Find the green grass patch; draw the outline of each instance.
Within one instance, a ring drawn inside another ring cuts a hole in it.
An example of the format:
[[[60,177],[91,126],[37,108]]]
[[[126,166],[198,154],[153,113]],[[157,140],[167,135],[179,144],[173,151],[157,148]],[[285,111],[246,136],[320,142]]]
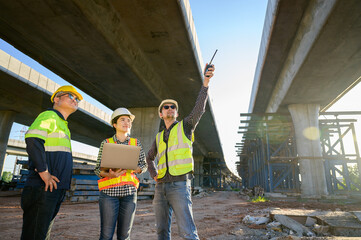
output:
[[[264,197],[258,196],[259,197],[255,197],[251,199],[251,202],[267,202],[270,200]]]

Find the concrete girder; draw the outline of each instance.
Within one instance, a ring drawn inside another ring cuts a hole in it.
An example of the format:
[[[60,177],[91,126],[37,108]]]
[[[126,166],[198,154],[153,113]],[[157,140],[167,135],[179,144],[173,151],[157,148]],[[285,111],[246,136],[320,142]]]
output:
[[[312,1],[306,8],[301,21],[299,27],[287,56],[275,87],[265,112],[277,112],[277,111],[288,92],[295,78],[311,50],[323,27],[335,4],[336,0],[331,0],[329,1]],[[311,89],[307,89],[308,92]]]
[[[325,107],[357,81],[361,75],[361,51],[360,47],[361,37],[361,17],[359,13],[361,8],[361,2],[356,0],[345,1],[339,0],[324,1],[320,0],[308,1],[293,1],[280,0],[269,2],[254,83],[249,111],[253,113],[272,112],[287,112],[287,104],[319,104],[321,109]]]
[[[51,93],[57,88],[57,84],[14,58],[0,50],[0,100],[0,111],[10,111],[15,112],[14,121],[24,125],[29,126],[40,113],[46,109],[52,107],[50,100]],[[78,110],[70,116],[68,120],[70,129],[72,133],[72,139],[78,141],[97,147],[99,147],[100,142],[112,133],[111,127],[104,119],[106,118],[105,113],[101,114],[99,109],[98,111],[86,101],[80,102]],[[89,129],[92,129],[91,134],[89,133]]]

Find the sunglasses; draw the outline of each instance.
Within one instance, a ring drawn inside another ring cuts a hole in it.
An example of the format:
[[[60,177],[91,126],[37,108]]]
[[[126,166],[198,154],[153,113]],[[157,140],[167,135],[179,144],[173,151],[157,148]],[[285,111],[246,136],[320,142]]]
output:
[[[174,109],[177,107],[174,105],[170,105],[172,106],[166,105],[162,107],[167,110],[167,109],[172,108],[170,109]]]
[[[75,96],[70,93],[66,93],[58,96],[59,98],[63,96],[68,95],[68,97],[72,100],[74,100],[78,103],[81,101]]]

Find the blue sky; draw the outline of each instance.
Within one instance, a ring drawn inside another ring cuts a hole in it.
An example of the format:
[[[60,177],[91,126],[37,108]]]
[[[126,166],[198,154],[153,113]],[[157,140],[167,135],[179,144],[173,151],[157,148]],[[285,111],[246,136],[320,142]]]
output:
[[[267,0],[257,0],[251,1],[247,0],[224,0],[220,1],[214,0],[206,1],[190,0],[193,17],[203,58],[204,63],[208,62],[211,58],[216,48],[219,49],[213,62],[216,68],[215,75],[211,80],[210,87],[210,94],[214,113],[226,161],[229,168],[235,172],[235,162],[237,159],[234,147],[236,143],[241,141],[241,135],[237,134],[238,128],[240,124],[240,113],[244,113],[248,112],[249,103],[253,80],[263,28],[264,21],[267,4]]]
[[[237,133],[240,122],[240,113],[248,112],[249,103],[254,75],[263,28],[264,20],[267,4],[267,0],[210,0],[206,1],[190,0],[190,3],[204,63],[208,62],[217,48],[217,54],[213,62],[216,68],[215,75],[211,80],[210,87],[210,96],[223,150],[228,167],[235,172],[235,163],[237,159],[234,145],[241,140],[242,136]],[[44,75],[60,84],[66,83],[63,79],[17,51],[0,40],[0,48]],[[333,106],[329,111],[361,110],[361,103],[358,99],[358,94],[361,90],[359,85],[353,89],[342,99]],[[97,155],[98,149],[73,142],[73,151]],[[93,100],[85,94],[84,98],[110,114],[112,111]],[[21,127],[15,123],[10,137],[18,138]],[[12,171],[14,163],[9,160],[4,166],[4,171]],[[356,127],[360,134],[360,119]]]

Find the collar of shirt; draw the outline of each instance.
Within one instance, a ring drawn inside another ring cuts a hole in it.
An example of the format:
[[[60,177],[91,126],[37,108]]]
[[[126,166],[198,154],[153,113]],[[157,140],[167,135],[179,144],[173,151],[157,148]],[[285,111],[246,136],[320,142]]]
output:
[[[168,132],[178,123],[177,119],[167,130],[165,127],[165,131]]]
[[[63,116],[60,112],[52,108],[49,108],[46,110],[53,111],[56,113],[57,113],[58,116],[65,121],[66,121]]]
[[[165,127],[163,134],[163,140],[164,142],[168,142],[169,135],[171,130],[178,122],[179,121],[175,121],[167,130]]]
[[[117,140],[116,133],[113,137],[114,142],[119,143],[117,144],[125,143],[129,143],[127,142],[131,139],[129,138],[131,137],[127,136],[124,142],[121,142],[118,138]]]

